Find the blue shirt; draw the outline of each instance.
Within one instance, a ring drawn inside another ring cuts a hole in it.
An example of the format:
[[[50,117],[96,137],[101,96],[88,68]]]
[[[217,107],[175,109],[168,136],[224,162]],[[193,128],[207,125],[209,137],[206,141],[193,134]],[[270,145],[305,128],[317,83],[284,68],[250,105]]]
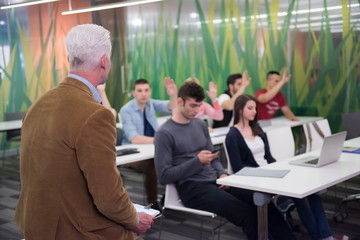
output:
[[[134,98],[120,109],[120,116],[123,130],[124,134],[122,144],[130,144],[132,139],[137,135],[144,136],[144,120],[143,111],[139,107]],[[170,113],[168,106],[169,100],[159,100],[149,99],[145,107],[145,112],[147,120],[155,131],[159,128],[158,127],[156,116],[156,112],[165,112]]]
[[[67,77],[70,77],[78,80],[82,82],[87,86],[88,86],[92,93],[95,100],[100,103],[102,102],[101,98],[97,90],[89,81],[82,77],[72,73],[71,73],[67,75],[69,76]]]

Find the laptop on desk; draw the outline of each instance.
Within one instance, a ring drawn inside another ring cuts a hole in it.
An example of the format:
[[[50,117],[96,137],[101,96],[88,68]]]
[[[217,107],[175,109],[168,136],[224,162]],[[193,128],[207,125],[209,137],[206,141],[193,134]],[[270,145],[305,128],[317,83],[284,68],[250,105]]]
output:
[[[342,132],[341,132],[325,137],[324,140],[320,153],[320,156],[308,156],[295,160],[289,162],[289,164],[296,165],[315,167],[320,167],[338,161],[340,157],[345,139],[346,135],[346,131]]]

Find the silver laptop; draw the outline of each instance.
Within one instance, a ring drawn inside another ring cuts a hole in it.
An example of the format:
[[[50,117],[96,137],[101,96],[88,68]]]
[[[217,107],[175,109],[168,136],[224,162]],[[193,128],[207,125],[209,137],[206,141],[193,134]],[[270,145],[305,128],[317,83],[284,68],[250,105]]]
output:
[[[320,156],[308,156],[295,160],[289,162],[289,164],[314,167],[319,167],[338,161],[343,148],[343,146],[346,136],[346,131],[343,132],[341,132],[325,137],[324,140],[323,144],[321,149]]]

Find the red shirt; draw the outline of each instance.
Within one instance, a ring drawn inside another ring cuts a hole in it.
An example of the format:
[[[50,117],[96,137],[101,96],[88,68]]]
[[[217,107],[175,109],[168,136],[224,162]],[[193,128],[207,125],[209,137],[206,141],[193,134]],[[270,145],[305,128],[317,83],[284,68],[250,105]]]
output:
[[[278,92],[273,99],[265,103],[263,103],[257,102],[258,114],[258,120],[262,120],[271,119],[276,113],[280,108],[287,105],[285,98],[281,92]],[[262,90],[258,90],[255,94],[256,99],[262,94],[266,93],[268,91],[265,89],[260,89]]]

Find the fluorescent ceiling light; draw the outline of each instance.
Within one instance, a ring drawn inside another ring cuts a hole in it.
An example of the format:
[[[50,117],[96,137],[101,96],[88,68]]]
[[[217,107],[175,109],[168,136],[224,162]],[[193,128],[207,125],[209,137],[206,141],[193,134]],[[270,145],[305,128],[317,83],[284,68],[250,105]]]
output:
[[[131,1],[116,3],[101,5],[78,9],[65,11],[60,14],[65,15],[80,13],[96,11],[110,9],[123,7],[135,5],[143,4],[147,3],[163,1],[164,0],[140,0],[136,1]]]
[[[46,3],[51,2],[60,1],[58,0],[37,0],[39,1],[34,1],[21,3],[8,5],[2,6],[1,5],[0,9],[6,9],[19,7],[33,5]]]

